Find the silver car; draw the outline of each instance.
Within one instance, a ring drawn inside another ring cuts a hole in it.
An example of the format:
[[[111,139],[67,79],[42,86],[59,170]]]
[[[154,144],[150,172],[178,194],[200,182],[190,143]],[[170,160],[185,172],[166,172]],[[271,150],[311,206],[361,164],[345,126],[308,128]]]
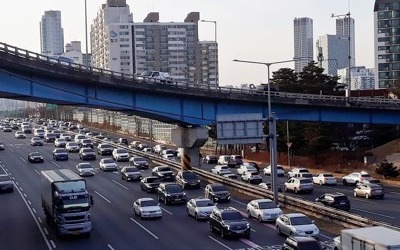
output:
[[[312,220],[309,219],[306,215],[299,213],[290,213],[288,214],[284,214],[278,217],[276,221],[276,228],[278,235],[284,234],[288,236],[305,236],[312,237],[318,239],[319,235],[319,230]]]
[[[95,171],[91,164],[89,163],[80,163],[76,165],[76,172],[77,172],[79,176],[94,176],[95,172]]]
[[[207,198],[194,198],[196,199],[192,199],[187,202],[187,214],[194,217],[197,220],[204,219],[208,219],[212,211],[216,206],[213,201]]]
[[[356,188],[354,190],[354,196],[359,196],[364,197],[367,199],[371,198],[375,198],[383,199],[384,197],[384,190],[382,186],[378,184],[368,183],[359,183],[361,184],[357,184]]]

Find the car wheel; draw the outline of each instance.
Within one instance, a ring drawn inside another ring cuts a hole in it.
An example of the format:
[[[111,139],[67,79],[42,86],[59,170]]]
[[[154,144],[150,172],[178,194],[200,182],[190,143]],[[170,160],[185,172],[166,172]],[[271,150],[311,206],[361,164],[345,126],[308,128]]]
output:
[[[198,215],[199,214],[195,213],[195,219],[198,220],[199,220]]]
[[[157,195],[158,202],[159,201],[161,201],[161,199],[160,195]]]
[[[136,217],[138,215],[135,209],[134,208],[134,213]]]
[[[282,233],[279,226],[276,227],[277,233],[278,235],[282,235]]]
[[[214,232],[214,229],[211,223],[210,224],[210,232]]]
[[[323,184],[322,179],[319,183],[322,187]]]
[[[222,239],[223,237],[223,240],[226,236],[224,231],[225,230],[221,228],[220,234]]]
[[[347,186],[347,182],[344,178],[343,180],[343,185],[346,186]]]
[[[187,215],[190,216],[190,213],[188,207],[186,210]]]
[[[298,192],[297,188],[294,188],[294,193],[297,194],[298,194]]]
[[[247,210],[247,214],[249,219],[252,217],[250,211],[251,210]]]
[[[357,186],[359,182],[360,181],[356,181],[355,184],[355,186]]]
[[[370,197],[368,193],[366,193],[365,196],[366,199],[369,199]]]
[[[289,234],[290,237],[294,237],[294,233],[291,231]]]
[[[261,215],[258,215],[258,219],[260,223],[263,223],[263,220]]]
[[[284,191],[287,192],[288,192],[288,190],[287,186],[284,186]]]
[[[358,192],[354,191],[354,197],[357,197],[357,193]]]
[[[140,219],[143,219],[142,213],[140,211],[139,215]]]

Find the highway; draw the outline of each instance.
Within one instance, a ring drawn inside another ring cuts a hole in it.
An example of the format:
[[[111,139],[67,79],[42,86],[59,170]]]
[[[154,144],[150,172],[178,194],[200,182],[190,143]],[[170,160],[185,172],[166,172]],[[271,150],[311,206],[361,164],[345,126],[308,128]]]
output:
[[[163,210],[163,218],[159,220],[141,220],[133,214],[132,204],[137,198],[146,197],[156,198],[156,194],[148,194],[140,190],[139,183],[122,181],[119,172],[102,172],[98,167],[100,157],[91,163],[96,167],[96,173],[94,177],[86,177],[88,184],[89,191],[94,197],[95,204],[91,211],[92,213],[93,230],[90,238],[77,238],[60,240],[56,238],[55,233],[46,223],[44,214],[41,207],[39,183],[41,170],[64,168],[75,170],[75,165],[81,161],[76,153],[70,153],[68,161],[57,161],[52,160],[53,143],[47,143],[43,146],[31,146],[29,141],[32,136],[28,134],[27,139],[14,139],[14,133],[6,133],[0,132],[0,140],[4,142],[6,146],[5,150],[0,152],[0,172],[7,172],[14,178],[15,188],[13,193],[0,193],[0,243],[0,249],[32,249],[109,249],[114,250],[133,249],[269,249],[279,249],[286,237],[276,235],[274,224],[266,223],[260,223],[255,219],[250,220],[252,231],[250,239],[223,239],[218,235],[209,232],[208,222],[199,222],[186,215],[186,205],[168,205],[160,204]],[[245,206],[250,199],[233,197],[232,202],[219,206],[233,206],[245,214]],[[45,162],[33,164],[27,162],[27,155],[33,151],[38,151],[44,154]],[[204,188],[204,182],[200,190],[186,190],[188,199],[203,196]],[[333,234],[321,231],[321,240],[327,245],[331,245]],[[151,175],[150,170],[144,170],[143,176]],[[127,163],[118,163],[119,168]]]

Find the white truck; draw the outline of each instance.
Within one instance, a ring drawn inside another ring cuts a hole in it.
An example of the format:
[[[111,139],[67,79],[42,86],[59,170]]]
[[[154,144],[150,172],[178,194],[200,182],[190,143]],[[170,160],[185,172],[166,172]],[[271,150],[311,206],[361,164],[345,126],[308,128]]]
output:
[[[68,169],[58,169],[56,170],[47,170],[41,171],[41,180],[40,184],[41,188],[41,200],[43,209],[46,216],[46,220],[50,226],[53,226],[58,237],[73,235],[83,235],[90,236],[92,228],[90,209],[93,204],[93,197],[89,195],[86,186],[86,182],[84,179]]]
[[[335,238],[334,239],[334,250],[400,250],[400,231],[381,226],[377,226],[373,227],[369,227],[352,229],[345,229],[341,231],[341,235]]]
[[[136,77],[140,80],[147,81],[145,80],[151,81],[163,83],[173,83],[173,81],[169,73],[168,72],[154,71],[145,71]]]

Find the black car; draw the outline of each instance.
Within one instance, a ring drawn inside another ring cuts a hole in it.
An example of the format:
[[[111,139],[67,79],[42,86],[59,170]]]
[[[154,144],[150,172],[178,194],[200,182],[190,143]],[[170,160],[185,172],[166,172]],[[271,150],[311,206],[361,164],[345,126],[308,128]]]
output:
[[[57,161],[60,160],[68,160],[68,152],[63,148],[57,148],[53,150],[53,159]]]
[[[200,180],[198,176],[192,171],[188,170],[184,170],[186,171],[179,171],[176,176],[176,182],[181,185],[183,189],[188,188],[196,188],[196,189],[200,188]]]
[[[123,145],[128,146],[128,139],[126,138],[119,138],[117,142],[119,144]]]
[[[281,250],[294,250],[292,249],[299,250],[321,250],[325,249],[317,239],[310,237],[296,236],[298,237],[288,237],[282,246]]]
[[[219,207],[213,209],[209,219],[210,231],[213,232],[218,232],[222,238],[229,236],[243,237],[249,238],[251,232],[249,223],[246,219],[239,211],[234,208],[230,207],[226,208],[217,208]]]
[[[230,198],[230,193],[227,187],[222,184],[218,183],[214,183],[212,184],[208,184],[205,189],[205,198],[208,198],[214,202],[229,202],[231,197]]]
[[[167,205],[171,203],[186,203],[187,199],[186,195],[180,185],[176,183],[160,183],[160,184],[157,190],[157,197],[159,201],[163,201],[165,205]]]
[[[38,152],[31,152],[28,156],[28,161],[32,163],[40,162],[44,162],[44,158],[42,154]]]
[[[2,152],[5,148],[5,147],[4,143],[0,141],[0,149]]]
[[[218,162],[218,156],[214,155],[208,155],[206,156],[202,159],[203,164],[204,163],[211,164],[217,164]]]
[[[142,179],[140,184],[141,188],[142,191],[151,192],[156,192],[157,190],[157,189],[162,181],[161,179],[155,176],[147,176],[149,177],[145,177]]]
[[[12,180],[10,176],[7,174],[0,174],[0,192],[13,192],[14,188],[13,190],[14,185]]]
[[[157,166],[159,167],[154,167],[152,171],[152,175],[160,178],[166,181],[173,181],[174,177],[174,174],[171,168],[167,166]]]
[[[345,194],[341,193],[325,193],[316,199],[317,202],[320,202],[325,205],[328,206],[339,209],[347,211],[351,210],[350,209],[350,202],[348,198]]]

